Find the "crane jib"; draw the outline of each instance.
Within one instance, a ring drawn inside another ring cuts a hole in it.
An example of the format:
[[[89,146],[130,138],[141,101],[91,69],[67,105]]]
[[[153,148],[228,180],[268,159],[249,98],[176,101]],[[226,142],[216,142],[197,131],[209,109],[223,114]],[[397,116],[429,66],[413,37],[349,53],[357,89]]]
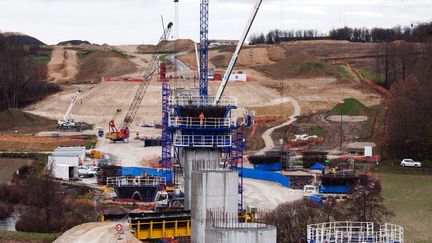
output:
[[[144,97],[150,83],[151,76],[158,70],[159,64],[158,66],[159,55],[165,48],[167,39],[170,34],[173,24],[174,23],[170,22],[160,38],[159,43],[156,47],[156,49],[153,54],[150,62],[143,76],[143,82],[139,86],[135,94],[134,98],[130,107],[125,117],[121,128],[128,128],[131,124],[134,119],[140,105]]]

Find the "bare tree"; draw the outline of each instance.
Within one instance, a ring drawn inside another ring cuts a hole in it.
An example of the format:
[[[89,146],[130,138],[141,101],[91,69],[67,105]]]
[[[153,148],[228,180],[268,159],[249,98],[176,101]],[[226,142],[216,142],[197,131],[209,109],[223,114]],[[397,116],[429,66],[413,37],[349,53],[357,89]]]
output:
[[[384,199],[381,194],[382,188],[381,184],[379,180],[376,175],[368,174],[359,175],[359,179],[357,183],[354,188],[353,193],[349,198],[346,203],[347,207],[347,217],[353,221],[368,222],[373,222],[379,224],[383,223],[383,220],[394,215],[391,211],[385,207],[384,203]]]

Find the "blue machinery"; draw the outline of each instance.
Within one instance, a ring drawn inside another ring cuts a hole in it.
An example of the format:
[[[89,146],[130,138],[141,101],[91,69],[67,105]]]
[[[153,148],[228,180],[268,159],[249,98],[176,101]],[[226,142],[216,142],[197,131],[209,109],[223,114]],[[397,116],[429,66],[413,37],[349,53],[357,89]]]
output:
[[[246,114],[240,125],[232,115],[232,110],[237,108],[237,100],[233,97],[221,97],[241,49],[260,6],[262,0],[257,0],[254,10],[243,33],[215,97],[208,97],[208,48],[209,0],[201,0],[200,7],[200,39],[199,58],[200,62],[199,93],[188,91],[171,90],[169,83],[165,76],[165,66],[161,64],[162,98],[162,165],[166,169],[172,166],[172,146],[174,152],[175,164],[188,168],[182,168],[185,179],[185,208],[191,207],[187,197],[190,192],[190,176],[191,170],[190,165],[192,160],[221,160],[228,167],[239,171],[240,180],[239,185],[239,210],[243,210],[243,152],[245,148],[245,143],[243,131],[243,126],[249,126],[253,124],[251,114]],[[178,0],[173,0],[177,4]]]

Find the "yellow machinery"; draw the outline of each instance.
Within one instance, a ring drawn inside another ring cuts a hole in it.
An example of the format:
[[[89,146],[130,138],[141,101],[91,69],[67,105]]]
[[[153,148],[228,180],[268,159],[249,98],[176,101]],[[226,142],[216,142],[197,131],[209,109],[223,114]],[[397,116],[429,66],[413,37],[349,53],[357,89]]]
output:
[[[187,237],[191,237],[191,219],[181,220],[166,220],[158,221],[158,218],[149,222],[141,222],[139,221],[135,223],[131,223],[130,226],[131,228],[135,229],[134,235],[137,239],[142,240],[161,239],[170,238]]]
[[[92,150],[90,153],[90,158],[99,159],[103,158],[103,155],[101,151],[97,150]]]

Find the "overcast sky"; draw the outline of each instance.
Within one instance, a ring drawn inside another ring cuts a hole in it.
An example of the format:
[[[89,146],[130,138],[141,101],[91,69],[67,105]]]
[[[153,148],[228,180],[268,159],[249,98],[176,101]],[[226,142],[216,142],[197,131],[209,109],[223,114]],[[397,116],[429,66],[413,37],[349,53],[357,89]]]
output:
[[[7,31],[20,32],[33,36],[48,44],[55,44],[62,40],[77,39],[87,40],[94,43],[123,44],[156,43],[162,33],[160,15],[164,15],[165,22],[174,21],[175,11],[173,0],[0,0],[0,31]],[[274,28],[285,29],[316,29],[324,33],[335,27],[342,27],[346,25],[352,27],[392,27],[396,25],[408,25],[412,22],[432,21],[432,0],[263,0],[262,6],[252,28],[251,33],[265,32]],[[210,0],[210,26],[209,33],[210,39],[238,39],[251,12],[256,0]],[[199,37],[199,0],[179,0],[178,7],[178,38],[189,38],[197,41]]]

